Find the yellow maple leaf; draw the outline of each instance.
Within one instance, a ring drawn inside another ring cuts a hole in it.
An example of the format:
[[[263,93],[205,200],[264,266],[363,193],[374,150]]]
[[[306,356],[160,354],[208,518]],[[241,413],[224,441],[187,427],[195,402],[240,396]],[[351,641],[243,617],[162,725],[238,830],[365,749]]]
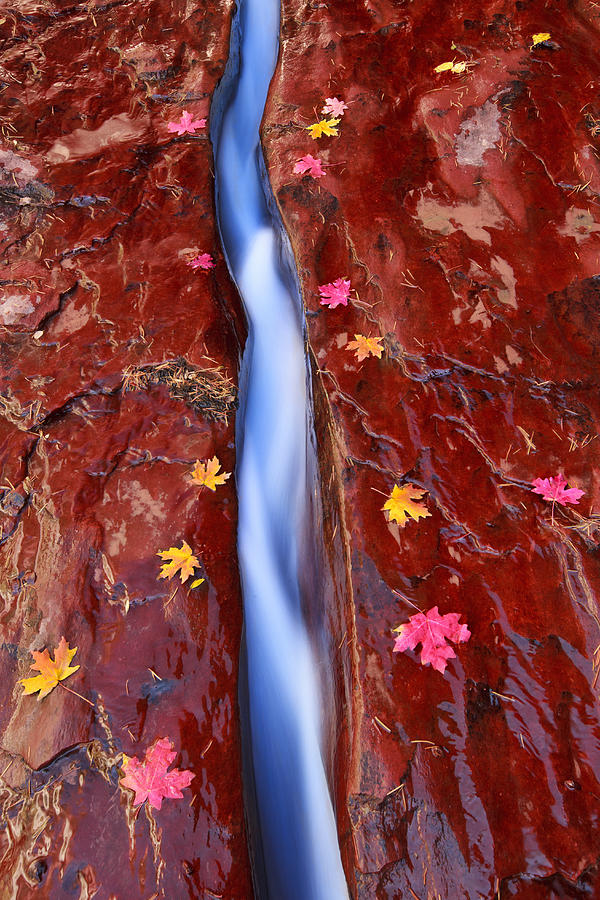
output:
[[[532,36],[532,40],[531,49],[537,45],[537,44],[542,43],[551,39],[550,33],[545,32],[543,33],[537,33]]]
[[[323,119],[312,125],[307,127],[313,139],[315,139],[323,135],[332,136],[338,136],[337,128],[336,127],[339,123],[340,120],[335,118],[328,120]]]
[[[192,481],[201,486],[205,486],[214,492],[217,486],[224,483],[232,474],[223,472],[218,475],[221,465],[216,454],[213,458],[205,463],[197,460],[191,475]]]
[[[434,72],[439,73],[447,71],[450,71],[455,74],[461,74],[467,69],[467,65],[466,61],[449,61],[441,64],[435,67]]]
[[[426,491],[409,483],[401,487],[395,485],[389,498],[382,509],[389,512],[389,521],[396,521],[402,528],[406,525],[409,516],[416,521],[422,517],[429,517],[431,514],[424,505],[418,502],[426,492]]]
[[[171,562],[163,564],[160,571],[159,578],[168,578],[173,576],[179,571],[181,581],[182,585],[193,573],[194,567],[199,567],[200,563],[192,551],[191,547],[183,540],[181,548],[172,547],[166,550],[156,553],[164,559],[171,559]]]
[[[24,694],[28,695],[39,691],[38,701],[46,696],[62,681],[78,670],[80,665],[70,666],[73,657],[77,651],[77,647],[70,649],[68,643],[63,636],[54,652],[56,658],[52,659],[47,649],[41,652],[31,651],[35,661],[30,667],[42,674],[19,680],[24,686]]]
[[[376,338],[367,337],[360,334],[355,334],[355,340],[346,345],[346,350],[356,350],[355,355],[358,361],[364,360],[367,356],[372,355],[380,359],[384,348],[379,343],[384,339],[380,337]]]

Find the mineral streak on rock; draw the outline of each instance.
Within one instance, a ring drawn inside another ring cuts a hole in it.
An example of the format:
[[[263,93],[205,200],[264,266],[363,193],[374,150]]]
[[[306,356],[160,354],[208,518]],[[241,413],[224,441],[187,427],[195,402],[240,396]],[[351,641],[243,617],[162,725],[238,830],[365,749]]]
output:
[[[236,296],[220,254],[212,197],[211,152],[206,132],[175,139],[166,128],[186,108],[198,116],[209,114],[211,94],[227,60],[232,2],[188,4],[153,1],[120,4],[17,3],[2,9],[0,125],[0,246],[4,273],[0,278],[1,367],[0,372],[0,676],[0,800],[6,820],[0,834],[0,895],[4,898],[82,896],[147,900],[151,897],[252,896],[244,831],[237,716],[237,665],[242,619],[235,549],[236,502],[233,482],[201,497],[187,477],[196,459],[217,455],[229,472],[234,468],[235,379],[244,330]],[[148,745],[168,735],[181,755],[175,764],[196,774],[185,800],[166,801],[160,811],[134,810],[117,786],[121,753],[142,758]],[[63,634],[78,651],[79,671],[65,684],[94,702],[94,709],[59,686],[41,702],[23,695],[17,680],[28,675],[32,651],[55,646]],[[160,565],[156,552],[187,540],[202,562],[204,583],[194,591],[157,579]],[[199,252],[211,252],[217,266],[200,279],[185,263]]]
[[[594,896],[598,894],[600,775],[597,667],[600,642],[598,540],[598,278],[600,271],[598,48],[600,13],[592,4],[425,2],[318,3],[283,0],[282,50],[262,127],[267,168],[296,255],[307,311],[325,505],[324,530],[332,577],[328,615],[340,706],[347,724],[337,737],[338,816],[345,864],[357,898],[437,898]],[[442,675],[420,665],[417,654],[392,655],[393,629],[415,612],[411,607],[461,613],[473,634]],[[431,517],[402,529],[387,522],[380,507],[399,478],[427,489]],[[528,490],[534,478],[559,471],[586,494],[576,511],[553,510]],[[318,119],[324,99],[335,96],[349,104],[335,137],[311,140],[305,127]],[[321,308],[318,285],[349,276],[357,293],[347,307]],[[357,363],[345,345],[357,334],[385,337],[386,354]],[[327,176],[316,180],[293,174],[294,163],[309,151],[321,159]],[[463,74],[434,73],[435,66],[452,58],[470,63]],[[532,47],[532,35],[548,31],[552,38]]]

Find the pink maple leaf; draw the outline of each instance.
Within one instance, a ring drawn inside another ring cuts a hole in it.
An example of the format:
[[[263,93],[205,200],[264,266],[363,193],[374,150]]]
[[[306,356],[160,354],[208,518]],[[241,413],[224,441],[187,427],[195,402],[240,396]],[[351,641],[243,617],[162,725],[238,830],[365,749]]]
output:
[[[147,748],[144,759],[142,763],[135,757],[124,757],[123,764],[126,773],[120,784],[135,791],[134,805],[138,805],[147,800],[152,807],[160,810],[163,798],[182,798],[181,789],[188,787],[191,781],[195,776],[191,771],[176,769],[166,771],[177,755],[173,748],[173,743],[167,738],[157,739],[151,747]]]
[[[348,302],[351,283],[349,279],[338,278],[333,282],[319,286],[320,298],[320,303],[333,309],[340,305],[348,306]]]
[[[326,98],[325,104],[322,110],[322,114],[327,115],[331,115],[336,118],[339,118],[343,116],[345,111],[348,107],[344,101],[335,97],[333,98]]]
[[[296,174],[308,174],[315,178],[325,175],[325,173],[322,167],[322,161],[318,158],[314,158],[312,155],[308,154],[296,162],[293,171]]]
[[[580,498],[585,492],[576,488],[571,488],[565,489],[567,482],[560,474],[546,478],[538,478],[532,482],[532,491],[541,495],[545,499],[565,505],[568,503],[578,504]]]
[[[460,614],[450,613],[441,616],[436,605],[425,614],[419,613],[410,617],[409,622],[397,628],[398,635],[392,652],[402,652],[408,649],[413,650],[420,641],[422,645],[421,656],[421,664],[426,665],[430,663],[434,669],[444,673],[448,659],[455,658],[456,654],[446,641],[465,642],[470,638],[471,634],[466,624],[459,624]]]
[[[202,268],[201,269],[207,270],[215,266],[211,255],[207,253],[204,253],[197,256],[186,264],[194,269]]]
[[[179,121],[180,122],[168,122],[168,131],[180,135],[187,133],[194,134],[197,129],[206,127],[206,118],[194,120],[192,114],[184,110]]]

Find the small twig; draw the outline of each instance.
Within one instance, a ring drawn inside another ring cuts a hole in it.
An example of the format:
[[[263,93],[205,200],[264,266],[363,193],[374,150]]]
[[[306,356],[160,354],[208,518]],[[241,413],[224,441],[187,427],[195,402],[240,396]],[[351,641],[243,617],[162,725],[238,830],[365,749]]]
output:
[[[82,700],[87,703],[94,708],[96,707],[94,703],[77,692],[71,689],[62,683],[62,681],[59,681],[59,685],[65,690],[70,693],[78,697]]]
[[[388,733],[392,733],[390,728],[384,723],[376,716],[374,716],[374,721],[382,728]]]
[[[179,584],[165,604],[163,604],[163,609],[166,609],[167,607],[176,595],[178,591],[179,587]]]
[[[385,796],[387,797],[404,788],[404,784],[401,784],[387,792]]]
[[[397,590],[392,588],[392,592],[396,594],[398,596],[405,602],[406,602],[414,608],[419,612],[421,612],[421,611],[418,606],[411,601]]]
[[[496,696],[511,702],[516,702],[516,698],[513,698],[490,689],[490,693]]]

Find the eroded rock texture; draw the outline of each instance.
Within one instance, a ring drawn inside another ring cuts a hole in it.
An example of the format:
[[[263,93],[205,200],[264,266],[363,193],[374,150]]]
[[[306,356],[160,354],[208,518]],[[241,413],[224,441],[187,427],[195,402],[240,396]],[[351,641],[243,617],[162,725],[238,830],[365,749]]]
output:
[[[598,53],[600,13],[592,3],[530,2],[309,2],[284,0],[283,47],[262,131],[267,166],[299,266],[314,357],[317,430],[329,510],[324,525],[331,565],[348,601],[332,639],[340,696],[339,809],[343,854],[356,897],[364,898],[542,898],[598,896],[600,775],[597,667],[600,642],[598,595],[598,321],[600,263]],[[460,612],[473,632],[443,675],[420,665],[417,653],[392,655],[393,628],[437,604],[441,612]],[[394,484],[409,481],[427,490],[431,517],[401,528],[387,522],[381,509]],[[553,506],[530,491],[532,480],[559,472],[586,492],[578,507]],[[311,139],[305,127],[316,121],[326,96],[349,103],[336,138]],[[356,293],[346,309],[319,306],[318,285],[348,276]],[[346,345],[357,333],[385,338],[385,354],[359,363]],[[294,163],[308,152],[323,159],[327,174],[319,180],[292,174]],[[450,60],[469,62],[463,74],[434,73],[435,66]],[[550,39],[533,47],[533,34],[550,32]]]
[[[80,896],[102,898],[250,897],[243,819],[237,715],[237,674],[241,613],[235,549],[236,504],[233,478],[215,494],[192,485],[187,477],[194,461],[217,454],[228,472],[234,465],[233,422],[241,329],[236,296],[220,255],[212,198],[211,150],[206,130],[177,138],[166,127],[187,108],[197,117],[209,114],[210,96],[227,60],[232,3],[162,2],[67,3],[23,1],[1,9],[0,283],[1,363],[0,404],[1,537],[0,764],[4,824],[0,834],[0,895],[4,898]],[[170,737],[180,754],[176,764],[196,774],[181,801],[165,801],[160,812],[135,811],[118,784],[119,753],[141,756],[157,737]],[[63,634],[78,651],[79,672],[65,684],[94,702],[95,709],[58,686],[43,702],[24,696],[16,680],[29,674],[31,651],[55,646]],[[159,579],[158,551],[180,543],[186,539],[202,561],[205,584],[193,590]],[[197,251],[213,254],[217,268],[195,272],[185,264]]]

